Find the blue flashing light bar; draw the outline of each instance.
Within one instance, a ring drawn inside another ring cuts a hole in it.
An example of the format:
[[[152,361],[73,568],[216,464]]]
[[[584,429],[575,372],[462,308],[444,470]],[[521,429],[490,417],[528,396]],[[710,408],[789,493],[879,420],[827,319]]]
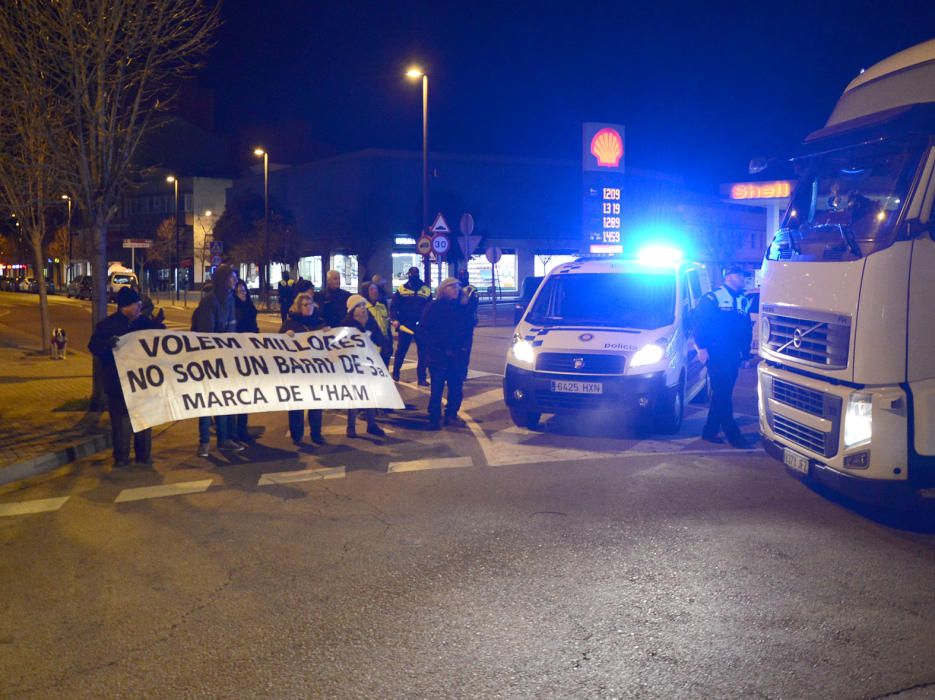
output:
[[[684,258],[682,251],[675,247],[663,245],[649,245],[640,249],[636,258],[640,264],[650,267],[670,267],[677,266]]]

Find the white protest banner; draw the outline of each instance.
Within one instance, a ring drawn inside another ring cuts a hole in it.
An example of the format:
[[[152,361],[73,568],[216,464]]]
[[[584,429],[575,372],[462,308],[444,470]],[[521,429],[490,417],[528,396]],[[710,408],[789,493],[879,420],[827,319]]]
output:
[[[353,328],[344,327],[293,335],[240,333],[226,334],[163,330],[146,330],[120,336],[113,353],[134,432],[172,421],[203,416],[309,409],[404,408],[404,404],[369,334]]]

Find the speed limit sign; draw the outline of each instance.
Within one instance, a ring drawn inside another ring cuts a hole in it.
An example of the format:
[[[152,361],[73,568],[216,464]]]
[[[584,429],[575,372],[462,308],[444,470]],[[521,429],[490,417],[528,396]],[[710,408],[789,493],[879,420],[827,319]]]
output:
[[[450,246],[450,242],[447,236],[443,234],[438,234],[432,238],[431,246],[433,251],[438,255],[444,255],[448,250]]]
[[[432,248],[432,240],[430,237],[423,235],[418,240],[416,246],[417,252],[422,255],[427,255],[431,252]]]

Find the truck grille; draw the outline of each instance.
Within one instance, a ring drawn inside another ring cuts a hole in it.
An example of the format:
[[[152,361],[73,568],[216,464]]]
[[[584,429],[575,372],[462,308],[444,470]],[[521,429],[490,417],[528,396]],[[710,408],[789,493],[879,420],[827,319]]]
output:
[[[830,456],[826,449],[826,434],[820,431],[797,422],[782,415],[774,414],[772,418],[772,428],[777,435],[823,456]]]
[[[591,375],[598,374],[623,374],[626,359],[619,355],[583,354],[555,353],[545,352],[536,356],[536,370],[541,371]]]
[[[769,336],[761,348],[764,353],[782,359],[791,359],[803,364],[829,369],[841,369],[847,367],[850,335],[850,317],[797,309],[795,315],[784,313],[782,307],[771,305],[764,305],[764,314],[769,326]]]
[[[822,393],[775,378],[772,382],[772,396],[776,401],[812,414],[818,416],[825,417],[825,401]]]

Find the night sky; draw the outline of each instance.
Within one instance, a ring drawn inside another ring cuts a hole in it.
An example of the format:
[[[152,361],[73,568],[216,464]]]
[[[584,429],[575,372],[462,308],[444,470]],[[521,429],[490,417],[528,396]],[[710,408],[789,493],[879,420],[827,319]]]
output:
[[[198,82],[215,90],[217,127],[223,134],[263,125],[308,122],[311,139],[339,152],[375,147],[421,149],[421,90],[401,76],[409,63],[418,60],[430,74],[430,150],[575,159],[580,155],[580,122],[601,121],[626,124],[627,165],[679,174],[698,189],[714,192],[718,182],[744,178],[750,156],[782,156],[824,122],[841,90],[862,69],[892,53],[935,36],[935,1],[811,2],[511,2],[325,2],[289,0],[226,0],[223,11],[225,24]]]

